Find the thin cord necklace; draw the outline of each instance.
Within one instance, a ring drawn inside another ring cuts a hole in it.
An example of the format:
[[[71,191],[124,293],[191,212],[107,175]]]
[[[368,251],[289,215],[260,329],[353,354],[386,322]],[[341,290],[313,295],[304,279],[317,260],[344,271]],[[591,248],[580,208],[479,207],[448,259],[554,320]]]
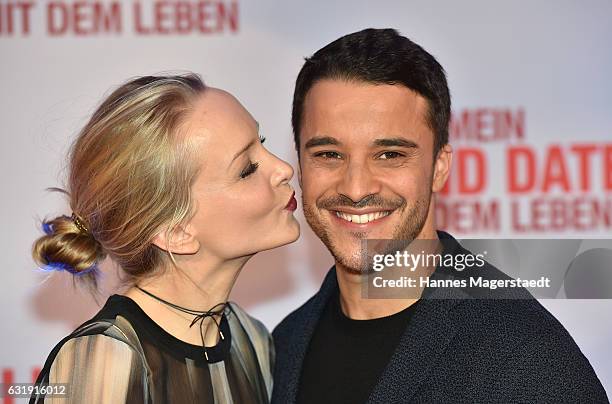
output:
[[[209,360],[204,340],[203,322],[205,318],[210,317],[217,327],[218,333],[221,340],[224,340],[224,336],[220,328],[220,324],[214,316],[222,315],[228,302],[222,302],[217,304],[207,311],[201,311],[185,308],[172,303],[165,300],[147,291],[136,285],[135,287],[142,292],[154,299],[172,308],[185,313],[195,316],[189,327],[193,327],[198,322],[200,322],[200,334],[205,357],[208,362]],[[222,306],[218,309],[215,309],[220,306]]]

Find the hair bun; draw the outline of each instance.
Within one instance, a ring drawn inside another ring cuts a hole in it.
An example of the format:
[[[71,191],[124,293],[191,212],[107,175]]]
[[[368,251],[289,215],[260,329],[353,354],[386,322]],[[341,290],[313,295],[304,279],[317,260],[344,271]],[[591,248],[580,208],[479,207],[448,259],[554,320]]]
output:
[[[95,272],[98,263],[105,255],[101,246],[83,224],[83,220],[74,214],[73,217],[61,216],[51,220],[43,220],[42,229],[45,234],[36,240],[33,246],[32,252],[34,260],[44,269],[51,270],[67,271],[75,275],[83,275]]]

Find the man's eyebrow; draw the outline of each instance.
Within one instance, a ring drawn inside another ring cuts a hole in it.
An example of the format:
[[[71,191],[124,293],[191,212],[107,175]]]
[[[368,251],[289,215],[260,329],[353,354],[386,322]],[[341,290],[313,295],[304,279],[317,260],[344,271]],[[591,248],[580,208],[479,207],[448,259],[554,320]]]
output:
[[[386,147],[394,147],[415,148],[419,148],[418,144],[410,140],[399,137],[394,138],[384,138],[376,139],[371,143],[375,146]]]
[[[311,148],[319,146],[336,145],[340,145],[340,142],[336,139],[332,137],[328,136],[318,136],[310,139],[305,143],[305,149]]]

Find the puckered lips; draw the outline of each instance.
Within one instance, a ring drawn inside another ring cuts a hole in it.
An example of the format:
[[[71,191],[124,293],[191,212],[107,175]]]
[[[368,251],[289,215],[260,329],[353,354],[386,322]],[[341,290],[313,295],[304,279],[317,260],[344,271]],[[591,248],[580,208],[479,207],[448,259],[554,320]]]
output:
[[[295,198],[295,192],[293,192],[287,204],[284,209],[285,209],[292,212],[296,210],[297,208],[297,201]]]
[[[356,209],[340,207],[342,208],[332,209],[328,210],[332,217],[332,220],[342,226],[349,227],[347,228],[366,230],[372,228],[384,222],[394,210],[386,210],[379,208]]]

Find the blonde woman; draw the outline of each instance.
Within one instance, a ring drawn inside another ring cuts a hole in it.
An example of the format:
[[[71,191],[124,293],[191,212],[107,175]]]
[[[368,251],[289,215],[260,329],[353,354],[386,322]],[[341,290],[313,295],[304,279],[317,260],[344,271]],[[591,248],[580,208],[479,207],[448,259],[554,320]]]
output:
[[[71,272],[74,276],[95,286],[99,262],[107,255],[121,267],[130,286],[124,293],[111,296],[99,313],[55,346],[38,378],[38,384],[67,383],[67,396],[56,396],[63,403],[136,403],[140,402],[261,403],[269,402],[274,352],[267,329],[227,299],[231,289],[244,264],[256,253],[296,241],[300,228],[293,215],[297,203],[289,183],[293,173],[292,167],[266,150],[255,120],[234,97],[222,90],[206,87],[196,74],[139,78],[122,85],[101,104],[71,147],[68,193],[72,214],[43,222],[45,234],[34,243],[33,256],[42,267]],[[32,396],[30,402],[55,401],[55,397]]]

